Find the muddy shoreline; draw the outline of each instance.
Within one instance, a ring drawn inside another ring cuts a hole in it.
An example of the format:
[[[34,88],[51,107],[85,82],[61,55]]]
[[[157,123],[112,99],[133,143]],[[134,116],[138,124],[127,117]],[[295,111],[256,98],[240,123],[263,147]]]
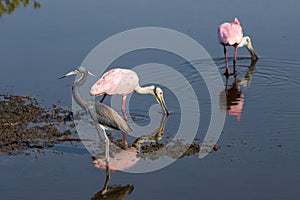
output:
[[[36,98],[28,96],[20,96],[8,94],[0,94],[0,152],[11,154],[9,155],[24,153],[29,154],[28,150],[40,150],[46,148],[53,147],[54,145],[66,142],[81,142],[76,133],[71,110],[60,107],[56,105],[52,105],[51,107],[45,107],[39,104]],[[176,148],[172,150],[172,149],[166,152],[159,152],[158,150],[166,145],[162,143],[149,143],[143,145],[141,150],[153,159],[157,159],[162,153],[172,157],[177,157]],[[195,140],[193,144],[188,147],[186,152],[181,157],[195,155],[199,153],[200,147],[199,142]],[[121,147],[120,141],[115,138],[112,134],[109,134],[111,141]],[[177,145],[180,150],[184,146]],[[212,149],[216,151],[218,149]]]
[[[0,94],[0,152],[6,152],[10,154],[24,151],[31,148],[40,149],[53,146],[58,143],[61,143],[60,139],[65,136],[70,136],[72,133],[71,129],[75,126],[68,118],[71,112],[69,109],[65,109],[54,105],[50,108],[41,106],[35,98],[28,96],[21,96],[4,94]]]

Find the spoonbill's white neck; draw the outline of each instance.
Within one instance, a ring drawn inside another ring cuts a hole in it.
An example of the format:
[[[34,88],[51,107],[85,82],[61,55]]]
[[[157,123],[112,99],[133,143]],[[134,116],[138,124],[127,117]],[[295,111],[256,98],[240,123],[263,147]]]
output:
[[[148,94],[155,95],[154,92],[155,86],[151,85],[151,86],[142,87],[138,86],[135,90],[138,94]]]
[[[258,56],[256,54],[252,45],[251,40],[249,36],[244,36],[246,37],[243,37],[241,42],[239,43],[238,47],[241,47],[246,46],[247,49],[251,55],[252,60],[258,60]]]

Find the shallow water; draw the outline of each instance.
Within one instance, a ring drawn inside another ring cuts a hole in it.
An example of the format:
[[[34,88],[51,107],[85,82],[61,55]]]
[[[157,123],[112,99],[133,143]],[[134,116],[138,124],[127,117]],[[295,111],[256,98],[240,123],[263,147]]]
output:
[[[58,81],[58,77],[81,64],[91,50],[100,42],[113,35],[131,28],[150,26],[165,27],[179,31],[191,37],[200,43],[212,57],[221,75],[226,70],[222,47],[216,43],[216,31],[219,24],[225,21],[231,21],[236,15],[244,28],[245,34],[250,35],[255,49],[260,58],[256,63],[252,63],[245,49],[238,49],[237,76],[227,78],[227,92],[220,94],[219,110],[226,113],[226,121],[221,135],[216,144],[222,148],[200,160],[197,155],[179,159],[167,167],[150,173],[129,173],[118,171],[112,173],[110,185],[131,186],[135,187],[125,199],[193,199],[197,198],[224,199],[296,199],[300,194],[298,189],[300,173],[298,167],[300,163],[299,107],[300,65],[298,49],[300,28],[296,25],[300,15],[298,1],[279,2],[267,1],[251,1],[251,5],[241,1],[199,2],[195,0],[187,1],[159,1],[143,2],[137,1],[125,2],[111,1],[107,2],[53,1],[41,1],[41,8],[35,10],[31,7],[17,8],[14,13],[5,15],[0,18],[0,47],[2,72],[0,75],[1,93],[30,94],[46,105],[57,104],[71,108],[71,85],[74,78]],[[33,152],[30,156],[19,155],[15,156],[1,155],[0,162],[0,187],[1,199],[91,199],[103,186],[105,179],[105,171],[93,167],[92,156],[81,144],[65,143],[46,150],[42,153]],[[208,128],[211,112],[209,94],[203,78],[197,75],[191,64],[208,63],[200,58],[189,63],[175,55],[160,51],[145,50],[131,53],[119,58],[110,67],[120,66],[129,68],[146,63],[161,63],[171,66],[185,76],[196,92],[200,110],[200,127],[196,136],[201,143]],[[155,98],[133,94],[129,104],[132,116],[128,122],[144,126],[151,123],[149,119],[155,119],[157,125],[149,127],[149,134],[157,128],[161,115],[160,107],[156,105]],[[175,95],[165,87],[165,100],[171,113],[166,122],[165,129],[165,137],[159,142],[166,144],[171,140],[179,126],[181,115]],[[178,84],[173,87],[182,95],[189,86],[185,84]],[[147,78],[154,79],[159,77],[159,73],[153,73]],[[163,78],[168,82],[173,82],[173,76]],[[233,50],[228,47],[229,55],[233,56]],[[135,138],[129,135],[129,142],[133,142]],[[223,82],[226,87],[226,77],[222,76]],[[231,101],[226,102],[222,101],[224,97]],[[229,61],[232,68],[232,56]],[[61,153],[53,153],[53,149]],[[116,137],[122,137],[116,132]],[[98,80],[91,78],[91,82]]]

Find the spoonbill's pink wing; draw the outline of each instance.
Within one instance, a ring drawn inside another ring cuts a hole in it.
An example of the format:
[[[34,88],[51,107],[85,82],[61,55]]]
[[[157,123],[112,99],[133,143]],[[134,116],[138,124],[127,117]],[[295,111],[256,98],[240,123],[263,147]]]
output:
[[[92,87],[90,91],[91,96],[92,95],[97,96],[105,94],[112,95],[122,95],[122,96],[126,95],[130,93],[138,86],[139,82],[139,80],[137,74],[133,71],[128,69],[124,69],[116,68],[105,73]]]

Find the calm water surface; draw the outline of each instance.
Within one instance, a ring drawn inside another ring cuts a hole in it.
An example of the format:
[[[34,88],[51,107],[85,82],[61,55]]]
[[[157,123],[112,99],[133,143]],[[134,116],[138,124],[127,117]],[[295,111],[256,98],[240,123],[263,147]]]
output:
[[[129,185],[135,187],[125,199],[198,199],[202,198],[219,199],[296,199],[300,194],[299,190],[300,138],[299,132],[300,100],[300,64],[298,48],[300,29],[297,25],[300,14],[298,1],[275,2],[271,1],[220,1],[200,2],[195,0],[187,1],[154,1],[148,2],[130,1],[64,1],[40,1],[42,8],[33,10],[33,6],[17,8],[13,14],[4,14],[0,20],[0,46],[1,60],[0,89],[2,93],[30,94],[46,105],[56,104],[67,107],[71,107],[71,85],[74,79],[58,81],[57,77],[80,65],[89,52],[100,42],[113,35],[131,28],[150,26],[164,27],[176,30],[188,35],[200,43],[213,58],[221,74],[226,71],[222,47],[216,42],[216,31],[219,24],[238,17],[244,28],[245,34],[251,36],[255,50],[261,58],[255,64],[251,62],[245,49],[239,49],[238,53],[237,68],[238,72],[236,77],[223,78],[225,97],[220,93],[220,109],[227,113],[224,129],[217,143],[222,148],[200,160],[196,155],[180,159],[164,169],[149,173],[134,174],[117,171],[112,173],[110,185],[125,187]],[[0,155],[0,187],[1,199],[90,199],[102,189],[105,179],[105,171],[94,168],[91,156],[82,144],[63,144],[53,147],[64,155],[51,153],[53,149],[46,150],[44,154],[11,156]],[[131,53],[116,60],[111,67],[121,66],[130,68],[144,63],[155,62],[171,65],[188,77],[197,92],[201,113],[200,127],[197,136],[201,141],[206,132],[210,118],[210,102],[208,91],[202,78],[195,75],[192,67],[180,58],[168,53],[150,50]],[[134,114],[132,120],[142,125],[149,123],[148,109],[155,103],[155,99],[133,95],[131,106]],[[165,91],[165,99],[172,114],[168,119],[165,128],[165,134],[170,135],[177,130],[180,117],[178,110],[178,103],[170,91]],[[190,62],[195,64],[207,61],[200,59]],[[184,91],[185,85],[178,85],[178,90]],[[233,51],[229,48],[229,55],[233,56]],[[169,142],[168,138],[164,138],[161,142]],[[147,106],[138,103],[143,100]],[[135,140],[129,137],[129,141]]]

